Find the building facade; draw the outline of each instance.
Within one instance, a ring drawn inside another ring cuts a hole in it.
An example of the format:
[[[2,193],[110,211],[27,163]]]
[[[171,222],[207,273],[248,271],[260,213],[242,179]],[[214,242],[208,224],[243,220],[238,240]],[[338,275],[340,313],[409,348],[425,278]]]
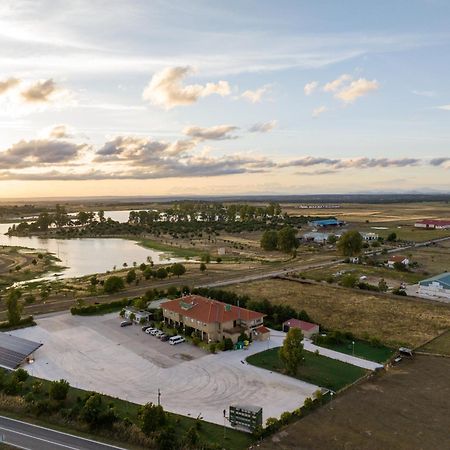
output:
[[[419,282],[419,294],[426,295],[426,296],[443,298],[449,300],[450,300],[450,273],[445,273],[423,280]]]
[[[201,339],[207,342],[219,342],[229,337],[236,344],[240,335],[244,333],[256,340],[269,340],[270,332],[263,324],[264,314],[197,295],[190,295],[163,303],[161,307],[163,311],[164,321],[170,325],[188,327],[192,328],[198,332]]]

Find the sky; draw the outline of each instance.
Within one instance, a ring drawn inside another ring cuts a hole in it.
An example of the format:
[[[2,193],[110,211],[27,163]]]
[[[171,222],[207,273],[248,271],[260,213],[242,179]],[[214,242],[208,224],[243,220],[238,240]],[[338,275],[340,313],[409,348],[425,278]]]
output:
[[[333,1],[199,0],[182,1],[68,0],[1,0],[0,11],[0,198],[12,197],[170,195],[296,194],[382,192],[450,192],[450,3],[446,0]]]

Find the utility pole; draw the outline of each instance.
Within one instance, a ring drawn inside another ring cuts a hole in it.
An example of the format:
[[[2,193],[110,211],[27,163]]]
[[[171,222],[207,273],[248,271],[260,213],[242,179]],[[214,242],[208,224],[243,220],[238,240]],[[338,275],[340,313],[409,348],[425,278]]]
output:
[[[156,398],[158,398],[157,403],[159,407],[161,403],[161,401],[160,403],[161,393],[160,388],[158,388],[158,395],[157,393],[158,397]]]

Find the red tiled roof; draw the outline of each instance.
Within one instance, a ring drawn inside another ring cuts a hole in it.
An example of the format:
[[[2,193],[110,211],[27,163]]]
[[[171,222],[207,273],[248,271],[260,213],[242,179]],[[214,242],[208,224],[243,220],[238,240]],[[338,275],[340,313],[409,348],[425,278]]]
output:
[[[161,305],[162,308],[205,323],[222,323],[239,319],[246,321],[250,321],[264,317],[264,314],[211,299],[196,295],[191,295],[166,302]]]
[[[289,319],[283,323],[283,327],[285,324],[291,328],[298,328],[305,331],[309,331],[313,329],[319,325],[312,323],[296,319]]]
[[[262,334],[270,333],[270,330],[264,326],[260,326],[256,328],[255,331]]]
[[[408,258],[407,257],[402,255],[393,255],[388,258],[388,261],[399,262],[401,262]]]

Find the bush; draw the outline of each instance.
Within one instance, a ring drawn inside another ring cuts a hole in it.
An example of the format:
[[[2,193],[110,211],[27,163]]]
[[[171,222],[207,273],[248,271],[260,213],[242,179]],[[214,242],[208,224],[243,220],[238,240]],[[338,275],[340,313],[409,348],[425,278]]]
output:
[[[217,349],[217,344],[215,343],[210,343],[209,345],[209,349],[210,353],[215,354]]]
[[[13,373],[13,377],[18,381],[20,382],[24,382],[28,379],[29,375],[27,371],[26,372],[23,368],[19,368]]]
[[[131,304],[131,300],[127,299],[119,300],[107,303],[102,303],[97,305],[81,306],[75,306],[70,309],[71,315],[90,315],[103,314],[119,310]],[[122,310],[120,314],[122,318],[124,314]]]
[[[115,293],[124,288],[124,282],[122,278],[118,276],[109,276],[111,277],[107,278],[104,284],[104,289],[105,293],[110,294]]]
[[[232,340],[230,338],[226,338],[223,342],[223,350],[225,351],[232,350],[234,347]]]
[[[58,381],[52,381],[50,385],[49,394],[50,398],[54,400],[61,401],[65,400],[69,391],[70,386],[68,382],[66,380],[62,379]]]

